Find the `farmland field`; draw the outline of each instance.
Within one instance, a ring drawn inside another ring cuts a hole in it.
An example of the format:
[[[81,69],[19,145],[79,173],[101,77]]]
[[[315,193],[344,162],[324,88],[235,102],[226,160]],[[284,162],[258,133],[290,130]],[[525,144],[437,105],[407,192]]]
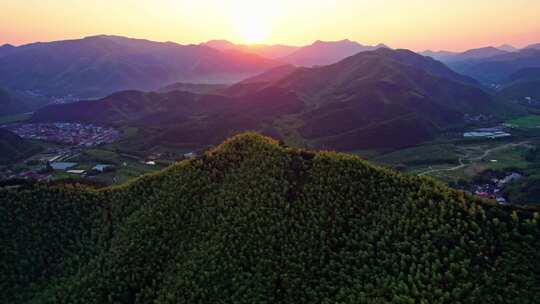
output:
[[[530,116],[526,116],[518,118],[517,118],[508,122],[508,126],[509,125],[513,127],[529,129],[532,128],[539,128],[540,126],[540,115],[528,115]]]
[[[28,119],[33,114],[26,113],[22,113],[24,114],[17,114],[4,116],[0,116],[0,124],[9,124],[24,121]]]

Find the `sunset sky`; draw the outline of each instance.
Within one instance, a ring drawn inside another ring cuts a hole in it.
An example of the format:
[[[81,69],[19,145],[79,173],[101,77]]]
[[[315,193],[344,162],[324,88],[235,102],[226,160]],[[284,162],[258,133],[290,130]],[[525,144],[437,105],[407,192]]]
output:
[[[114,34],[160,41],[173,41],[184,44],[197,43],[211,39],[228,39],[235,42],[304,45],[317,40],[338,40],[347,38],[366,44],[385,43],[392,47],[417,50],[432,49],[464,50],[469,48],[509,43],[519,47],[540,42],[540,0],[325,0],[197,0],[91,0],[0,0],[0,44],[7,43],[18,45],[31,42],[67,39],[99,34]]]

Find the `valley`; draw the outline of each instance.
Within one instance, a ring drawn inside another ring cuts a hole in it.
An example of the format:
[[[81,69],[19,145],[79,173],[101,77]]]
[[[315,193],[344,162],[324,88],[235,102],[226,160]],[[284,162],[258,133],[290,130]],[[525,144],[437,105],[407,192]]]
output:
[[[370,161],[411,175],[428,176],[443,181],[453,187],[474,193],[481,194],[488,198],[497,199],[503,203],[522,204],[538,204],[540,197],[529,193],[530,200],[522,201],[528,195],[517,196],[510,189],[521,183],[535,179],[537,169],[540,164],[529,155],[540,145],[540,124],[532,123],[539,118],[533,115],[506,122],[511,136],[495,138],[462,139],[456,138],[452,139],[444,138],[415,147],[389,152],[356,152]],[[493,188],[490,194],[486,195],[476,189],[486,184],[486,176],[488,181],[495,176],[504,177],[516,173],[520,175],[520,180],[515,180]]]
[[[135,127],[124,127],[119,131],[100,127],[104,134],[96,137],[94,142],[82,141],[73,146],[72,132],[64,128],[69,136],[63,140],[58,140],[57,135],[37,141],[46,148],[40,153],[11,165],[3,167],[4,177],[19,178],[31,178],[47,181],[68,179],[75,180],[86,180],[102,186],[113,184],[121,184],[144,174],[161,170],[169,165],[193,155],[201,154],[212,145],[185,145],[152,139],[160,129],[143,131]],[[507,121],[504,130],[512,136],[497,138],[464,138],[465,131],[447,133],[432,140],[412,147],[402,148],[390,148],[350,151],[373,163],[399,171],[409,175],[428,176],[444,182],[454,187],[474,193],[476,188],[481,184],[482,176],[493,172],[499,175],[518,173],[523,176],[523,181],[534,175],[535,169],[540,163],[527,158],[527,154],[540,145],[540,116],[530,115]],[[300,134],[292,132],[294,126],[302,123],[295,115],[276,121],[274,136],[278,135],[287,144],[295,146],[310,147],[316,146],[317,142],[304,139]],[[44,126],[55,125],[43,123],[29,124],[19,121],[6,127],[12,130],[19,130],[19,134],[24,136],[23,130],[43,130]],[[538,203],[535,201],[519,202],[501,188],[499,194],[489,196],[494,198],[503,197],[505,203],[522,204]],[[44,171],[46,163],[69,162],[75,164],[68,169]],[[96,126],[66,123],[61,125],[71,125],[81,127],[77,134],[86,129],[93,130]],[[95,172],[94,167],[101,164],[111,167],[107,172]],[[35,141],[38,134],[25,134]],[[108,142],[100,140],[112,136]],[[508,189],[515,185],[504,185]]]
[[[159,146],[135,146],[132,141],[139,136],[137,128],[126,128],[119,130],[91,125],[65,123],[61,124],[27,124],[19,122],[13,125],[7,125],[7,129],[13,131],[33,145],[41,148],[18,159],[14,162],[0,164],[0,179],[28,179],[46,182],[55,181],[70,180],[93,184],[100,187],[116,184],[121,184],[145,174],[158,171],[177,161],[192,157],[196,153],[188,148]]]
[[[408,174],[433,177],[458,188],[473,192],[477,178],[493,170],[501,174],[517,171],[526,179],[532,174],[524,172],[537,164],[524,160],[524,155],[538,143],[538,118],[533,107],[514,102],[510,98],[487,92],[472,78],[458,74],[439,62],[408,51],[382,48],[375,50],[369,49],[331,65],[304,68],[287,65],[274,68],[232,85],[214,84],[177,83],[162,87],[159,92],[121,91],[97,100],[50,104],[27,116],[15,114],[3,119],[10,124],[6,127],[25,138],[38,139],[65,145],[70,152],[65,160],[74,163],[69,169],[40,174],[47,162],[46,157],[38,156],[40,166],[15,165],[10,168],[8,177],[34,177],[41,180],[76,179],[99,181],[104,184],[118,184],[143,174],[155,171],[184,158],[184,154],[204,151],[236,133],[251,130],[274,137],[289,145],[318,149],[357,153],[367,160]],[[84,129],[92,130],[99,126],[102,134],[85,140]],[[108,165],[108,172],[95,172],[94,167],[99,164]],[[511,79],[519,79],[537,73],[533,71],[516,75]],[[506,193],[505,201],[521,204]],[[46,125],[63,131],[47,130]],[[71,131],[70,125],[80,129]]]

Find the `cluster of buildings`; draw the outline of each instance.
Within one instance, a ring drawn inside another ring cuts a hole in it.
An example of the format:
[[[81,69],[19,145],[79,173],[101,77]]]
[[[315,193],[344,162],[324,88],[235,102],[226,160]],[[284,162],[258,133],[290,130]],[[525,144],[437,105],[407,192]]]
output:
[[[524,99],[520,102],[528,106],[540,106],[540,100],[538,100],[532,97],[524,97]]]
[[[73,169],[79,165],[77,162],[60,161],[54,162],[40,162],[40,164],[31,169],[16,173],[8,170],[2,178],[17,179],[28,179],[42,181],[50,180],[54,177],[54,173],[63,172],[84,177],[89,177],[98,175],[102,173],[110,172],[116,169],[115,165],[105,164],[98,164],[89,170]]]
[[[52,97],[49,103],[50,105],[59,104],[63,104],[72,103],[80,101],[80,99],[70,94],[62,97]]]
[[[504,126],[497,126],[495,127],[489,128],[485,128],[477,129],[472,131],[466,132],[463,134],[464,138],[478,138],[495,139],[499,138],[510,137],[511,133],[508,132]]]
[[[24,179],[42,181],[50,180],[51,176],[51,174],[50,173],[46,173],[39,170],[29,170],[17,173],[15,173],[8,169],[3,172],[0,173],[0,179]]]
[[[479,114],[468,114],[468,113],[464,115],[464,119],[466,123],[482,122],[490,121],[493,119],[493,115]]]
[[[508,202],[504,196],[502,192],[503,189],[506,185],[523,177],[520,173],[512,172],[500,179],[496,178],[491,179],[490,183],[473,185],[471,191],[475,195],[485,198],[494,199],[500,204],[507,204]]]
[[[25,124],[19,124],[4,126],[23,138],[30,139],[35,139],[64,144],[89,147],[113,142],[120,137],[120,132],[114,128],[98,126],[90,124],[72,123],[29,123]]]
[[[144,160],[141,160],[140,163],[151,166],[156,166],[163,155],[163,153],[154,153],[144,158]],[[197,153],[195,152],[190,152],[182,155],[183,159],[193,159],[197,157]]]

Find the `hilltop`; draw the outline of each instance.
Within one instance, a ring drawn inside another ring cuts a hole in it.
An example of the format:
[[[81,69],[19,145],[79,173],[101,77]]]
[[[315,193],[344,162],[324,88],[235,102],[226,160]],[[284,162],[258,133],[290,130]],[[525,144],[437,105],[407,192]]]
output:
[[[314,152],[285,147],[272,139],[249,133],[237,136],[197,159],[179,163],[159,173],[142,177],[124,186],[96,191],[82,186],[69,186],[38,184],[0,190],[0,226],[2,287],[4,300],[13,303],[195,303],[278,303],[356,303],[360,302],[401,303],[423,302],[436,303],[531,303],[540,296],[539,260],[540,256],[538,214],[496,205],[450,189],[429,179],[406,176],[372,166],[356,157],[328,152]]]

